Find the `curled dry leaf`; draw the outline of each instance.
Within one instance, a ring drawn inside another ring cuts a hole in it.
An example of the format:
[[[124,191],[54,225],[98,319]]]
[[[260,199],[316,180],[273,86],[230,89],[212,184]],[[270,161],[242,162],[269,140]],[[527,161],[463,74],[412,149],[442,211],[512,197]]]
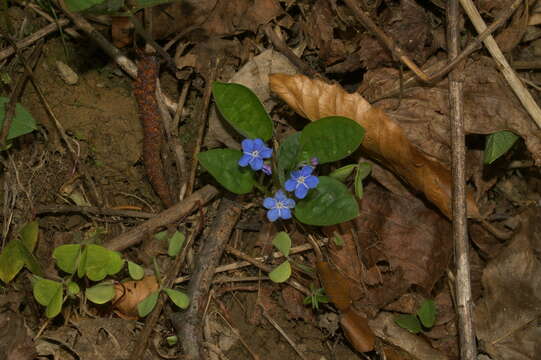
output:
[[[299,114],[313,121],[330,116],[343,116],[353,119],[366,129],[365,138],[361,146],[369,155],[383,164],[408,183],[414,188],[420,191],[450,219],[451,213],[451,186],[452,180],[450,170],[441,163],[430,158],[418,149],[409,141],[401,127],[381,110],[373,107],[359,94],[349,94],[336,84],[332,85],[320,80],[312,79],[302,75],[293,75],[275,74],[270,76],[270,88]],[[479,218],[479,211],[471,193],[467,197],[468,217]]]
[[[142,280],[136,281],[129,281],[115,285],[115,296],[113,302],[116,314],[121,318],[133,320],[139,318],[138,314],[137,305],[149,295],[159,289],[159,285],[155,276],[145,276]]]

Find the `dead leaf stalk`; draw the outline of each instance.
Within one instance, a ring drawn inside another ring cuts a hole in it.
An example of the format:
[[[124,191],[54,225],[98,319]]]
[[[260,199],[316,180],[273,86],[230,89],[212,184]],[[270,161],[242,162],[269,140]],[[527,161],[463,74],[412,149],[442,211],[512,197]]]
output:
[[[477,355],[474,328],[473,330],[471,286],[469,255],[469,246],[467,230],[466,190],[465,185],[465,143],[463,89],[462,75],[459,67],[450,72],[449,87],[450,116],[452,155],[452,173],[453,177],[452,206],[453,236],[455,247],[455,261],[457,270],[456,283],[458,322],[460,328],[459,333],[461,359],[470,360],[475,359]],[[447,41],[450,61],[459,55],[459,38],[460,30],[459,25],[461,17],[458,0],[452,0],[448,2],[447,13]]]

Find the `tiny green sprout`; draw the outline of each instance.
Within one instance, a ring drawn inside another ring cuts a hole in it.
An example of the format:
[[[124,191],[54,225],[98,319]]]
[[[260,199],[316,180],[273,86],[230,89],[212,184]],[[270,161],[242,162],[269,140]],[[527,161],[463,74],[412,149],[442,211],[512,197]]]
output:
[[[169,346],[173,346],[177,344],[178,342],[178,337],[176,336],[168,336],[166,339],[167,342]]]
[[[421,305],[415,314],[400,314],[394,319],[396,324],[401,327],[415,334],[425,330],[433,327],[435,322],[436,316],[436,308],[434,300],[425,300]]]
[[[325,294],[325,292],[323,288],[316,288],[312,283],[310,286],[311,294],[304,298],[303,303],[306,305],[311,304],[313,309],[318,310],[319,310],[319,304],[322,303],[329,303],[329,299]]]
[[[272,271],[269,273],[269,277],[273,282],[277,283],[281,283],[287,281],[291,275],[292,271],[291,269],[291,265],[288,260],[286,260]],[[289,236],[286,232],[279,232],[275,237],[271,243],[287,258],[289,255],[291,247],[291,240]]]

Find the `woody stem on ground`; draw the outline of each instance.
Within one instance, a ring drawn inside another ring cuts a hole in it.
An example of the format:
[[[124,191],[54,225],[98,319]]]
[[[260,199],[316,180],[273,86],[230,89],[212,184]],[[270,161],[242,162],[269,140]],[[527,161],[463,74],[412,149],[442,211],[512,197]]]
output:
[[[456,301],[458,317],[461,360],[472,360],[476,358],[476,349],[475,334],[473,329],[471,287],[469,256],[469,246],[467,230],[467,219],[465,177],[465,139],[463,111],[464,107],[463,98],[463,76],[460,65],[449,74],[449,99],[452,154],[453,193],[452,204],[453,238],[455,246],[456,282]],[[447,10],[447,41],[450,61],[459,55],[460,11],[458,0],[449,0]]]

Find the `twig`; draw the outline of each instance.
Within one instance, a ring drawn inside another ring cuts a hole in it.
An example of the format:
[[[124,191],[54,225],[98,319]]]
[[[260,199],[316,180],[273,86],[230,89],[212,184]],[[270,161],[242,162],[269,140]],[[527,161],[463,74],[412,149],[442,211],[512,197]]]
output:
[[[254,265],[250,262],[246,261],[242,261],[220,266],[215,269],[215,273],[227,272]],[[290,255],[292,255],[303,252],[307,251],[312,250],[312,244],[304,244],[299,246],[291,248]],[[179,277],[175,280],[175,283],[181,283],[187,281],[192,277],[189,276],[185,276]],[[271,255],[275,260],[284,256],[281,252],[275,252]],[[268,256],[263,257],[258,257],[253,259],[261,263],[262,263],[268,260]],[[325,243],[320,243],[319,246],[325,246]]]
[[[105,247],[113,250],[120,251],[139,243],[146,235],[151,233],[158,228],[174,222],[186,216],[194,210],[201,207],[207,203],[218,194],[218,190],[211,185],[207,185],[200,189],[184,200],[163,211],[155,217],[150,219],[126,232],[106,242]]]
[[[223,252],[224,246],[228,241],[236,223],[240,217],[241,209],[236,203],[226,199],[222,199],[219,207],[217,216],[213,222],[208,236],[200,252],[196,267],[189,285],[188,291],[191,301],[189,308],[181,315],[172,318],[173,324],[181,341],[185,354],[185,358],[189,360],[204,359],[203,349],[201,346],[203,339],[201,322],[202,318],[202,310],[207,302],[208,293],[210,288],[212,277]]]
[[[26,70],[18,77],[13,90],[9,98],[9,101],[5,104],[4,111],[4,122],[0,134],[0,146],[4,147],[12,124],[12,121],[15,115],[16,107],[17,102],[21,96],[30,75]],[[28,67],[32,69],[36,65],[43,46],[43,41],[41,41],[32,52],[28,59],[29,65]],[[20,61],[23,64],[27,62],[19,51],[16,43],[10,37],[3,37],[10,42]]]
[[[272,28],[272,25],[269,23],[264,26],[263,29],[266,35],[272,43],[275,48],[279,51],[285,56],[303,73],[308,76],[314,77],[318,73],[313,69],[301,59],[290,49],[282,38],[278,36]]]
[[[138,337],[138,340],[129,358],[132,359],[142,359],[150,336],[155,327],[167,299],[167,295],[161,291],[158,302],[155,307],[145,321],[145,325]],[[181,268],[185,261],[188,251],[195,239],[201,232],[203,228],[203,216],[200,216],[194,230],[190,235],[182,251],[176,256],[174,264],[169,270],[163,283],[163,288],[172,288],[176,275],[180,272]]]
[[[512,89],[523,105],[526,110],[538,126],[541,127],[541,110],[530,93],[522,83],[505,58],[493,37],[489,36],[483,42],[498,65],[498,67]],[[487,28],[485,23],[474,4],[471,0],[460,0],[461,4],[477,31],[481,33]]]
[[[523,60],[521,61],[513,61],[510,65],[515,69],[520,70],[541,69],[541,60]]]
[[[456,284],[458,317],[461,359],[468,360],[474,360],[477,354],[476,350],[475,335],[473,327],[470,269],[469,258],[469,246],[467,230],[467,219],[465,177],[465,137],[463,111],[464,107],[463,100],[463,87],[460,69],[455,69],[450,73],[449,82],[449,92],[451,131],[453,184],[452,203],[453,236],[455,247],[455,261],[457,269]],[[450,0],[448,4],[447,15],[448,22],[447,27],[449,56],[451,60],[459,54],[459,36],[460,32],[459,25],[461,17],[458,0]]]
[[[261,309],[263,315],[269,322],[284,338],[290,345],[299,356],[302,360],[307,360],[307,358],[294,342],[287,334],[282,328],[267,312],[263,306],[259,302],[259,305]]]
[[[59,19],[58,24],[50,24],[37,31],[23,39],[17,42],[17,48],[22,49],[31,45],[40,39],[48,35],[49,34],[58,30],[60,26],[64,26],[69,23],[69,19]],[[0,61],[14,54],[15,50],[11,46],[7,48],[0,51]]]
[[[36,214],[41,215],[46,214],[50,215],[51,214],[55,215],[57,214],[62,215],[68,213],[76,213],[97,215],[114,216],[125,217],[144,218],[149,219],[158,215],[156,214],[145,212],[130,210],[121,210],[106,208],[102,208],[90,206],[59,205],[51,205],[39,206],[34,210]]]
[[[216,78],[216,74],[221,58],[211,58],[211,69],[209,74],[205,77],[206,83],[199,113],[199,124],[195,147],[193,153],[190,171],[190,176],[188,179],[186,189],[186,194],[189,195],[193,191],[197,171],[198,155],[200,151],[204,137],[204,135],[208,117],[208,112],[212,90],[212,84]]]

